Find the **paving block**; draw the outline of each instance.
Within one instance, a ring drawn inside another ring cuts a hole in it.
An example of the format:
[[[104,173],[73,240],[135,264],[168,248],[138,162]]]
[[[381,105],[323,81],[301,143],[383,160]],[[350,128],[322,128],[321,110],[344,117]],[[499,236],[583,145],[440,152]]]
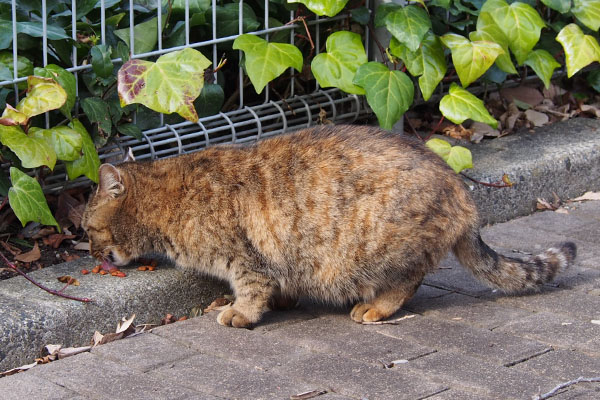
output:
[[[591,295],[584,292],[570,289],[552,289],[546,288],[542,293],[516,296],[504,296],[496,298],[496,302],[502,306],[517,307],[534,312],[545,311],[557,315],[576,317],[582,320],[600,320],[600,295]]]
[[[495,330],[494,332],[511,334],[511,335],[538,341],[545,344],[556,348],[565,349],[576,349],[584,352],[590,355],[600,356],[600,325],[591,323],[591,319],[586,321],[566,315],[559,315],[549,312],[540,312],[527,317],[516,320]]]
[[[548,351],[549,346],[535,341],[473,327],[454,321],[447,321],[426,317],[417,317],[403,321],[397,325],[380,325],[376,327],[377,332],[400,339],[407,338],[427,347],[440,351],[452,349],[457,352],[476,358],[480,358],[499,365],[509,365],[537,354]]]
[[[374,330],[375,326],[363,325],[356,323],[345,314],[318,318],[278,330],[270,334],[273,340],[282,339],[290,343],[305,348],[311,352],[324,353],[364,362],[370,365],[380,367],[395,360],[404,359],[410,359],[430,353],[433,349],[418,344],[413,341],[383,335]]]
[[[77,395],[77,393],[38,376],[31,374],[22,372],[6,377],[0,378],[0,397],[4,400],[22,400],[26,399],[47,400],[56,400],[71,399]]]
[[[419,371],[425,376],[448,385],[452,389],[471,392],[498,399],[530,399],[538,387],[553,385],[553,380],[523,371],[518,371],[491,363],[458,352],[442,351],[411,361],[407,365],[414,369]]]
[[[458,322],[473,326],[490,330],[494,329],[508,322],[531,314],[531,311],[524,310],[519,308],[508,306],[504,304],[500,305],[487,298],[478,298],[457,293],[452,293],[447,295],[435,298],[425,299],[421,302],[419,298],[414,298],[405,305],[404,308],[428,317]]]
[[[595,377],[600,376],[600,359],[597,357],[591,357],[575,350],[562,350],[558,349],[530,359],[515,365],[511,369],[531,372],[539,375],[553,378],[560,381],[569,381],[577,378],[581,376],[588,377]],[[600,382],[598,386],[600,389]]]
[[[152,377],[117,363],[90,353],[83,353],[78,355],[43,365],[37,366],[26,373],[52,382],[64,388],[77,393],[86,398],[111,400],[140,398],[140,393],[143,393],[145,398],[160,399],[179,399],[186,396],[202,398],[203,394],[198,391],[194,391],[170,382],[163,377]]]
[[[388,399],[418,399],[433,395],[447,389],[444,385],[435,382],[408,368],[397,368],[385,369],[381,367],[376,367],[335,355],[315,353],[295,360],[289,360],[274,368],[272,372],[294,379],[301,379],[318,387],[331,387],[334,392],[357,398]]]
[[[121,364],[125,366],[142,372],[146,372],[157,367],[194,355],[196,352],[188,347],[179,344],[152,333],[145,333],[140,335],[119,340],[103,345],[98,346],[92,349],[93,354],[101,357]]]
[[[297,354],[306,354],[308,350],[300,346],[288,342],[285,338],[278,335],[267,335],[265,331],[249,330],[221,326],[215,321],[216,313],[212,313],[199,317],[154,329],[153,333],[168,340],[191,349],[199,353],[208,354],[245,364],[252,368],[256,367],[266,370],[277,364],[282,360]]]
[[[297,377],[285,377],[264,370],[259,367],[252,367],[235,361],[206,354],[198,354],[162,367],[149,372],[149,376],[157,380],[165,380],[177,387],[186,388],[219,397],[230,399],[264,399],[287,398],[295,394],[318,389],[320,390],[327,389],[326,387],[319,387],[303,382]]]
[[[492,289],[475,278],[467,269],[463,267],[453,255],[449,254],[434,271],[426,276],[424,283],[437,288],[469,295],[477,297],[486,295],[492,293]]]
[[[462,389],[448,388],[448,390],[442,392],[427,398],[427,400],[458,400],[456,399],[465,400],[491,400],[496,399],[496,397],[486,396],[481,393],[471,392],[466,391]]]

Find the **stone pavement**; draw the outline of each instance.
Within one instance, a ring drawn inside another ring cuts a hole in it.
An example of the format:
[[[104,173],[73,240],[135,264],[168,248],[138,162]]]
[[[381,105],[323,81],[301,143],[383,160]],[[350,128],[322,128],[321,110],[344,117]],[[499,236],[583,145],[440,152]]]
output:
[[[151,332],[96,347],[90,352],[35,367],[27,371],[0,379],[0,398],[6,399],[288,399],[307,391],[328,391],[315,399],[528,399],[551,390],[559,384],[577,377],[600,377],[600,279],[600,201],[568,204],[568,214],[545,211],[483,229],[484,240],[503,253],[520,256],[538,252],[562,240],[573,240],[580,246],[576,265],[539,293],[516,296],[506,296],[482,286],[451,258],[444,261],[435,273],[431,274],[415,296],[394,318],[415,315],[394,325],[360,325],[349,320],[349,309],[304,303],[292,311],[267,313],[263,321],[253,330],[226,328],[215,323],[216,312],[157,328]],[[559,392],[553,399],[600,399],[600,383],[579,383]]]

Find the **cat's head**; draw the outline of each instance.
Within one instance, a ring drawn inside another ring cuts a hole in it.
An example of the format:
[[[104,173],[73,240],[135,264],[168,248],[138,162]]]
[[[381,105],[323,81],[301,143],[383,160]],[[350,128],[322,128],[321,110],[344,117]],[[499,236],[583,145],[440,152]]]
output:
[[[109,164],[102,164],[99,170],[99,183],[95,192],[91,195],[83,215],[82,225],[89,238],[90,252],[94,257],[107,263],[121,266],[140,256],[141,250],[138,241],[133,238],[137,237],[135,230],[136,222],[127,204],[127,200],[129,193],[128,186],[129,180],[126,173],[122,170]]]

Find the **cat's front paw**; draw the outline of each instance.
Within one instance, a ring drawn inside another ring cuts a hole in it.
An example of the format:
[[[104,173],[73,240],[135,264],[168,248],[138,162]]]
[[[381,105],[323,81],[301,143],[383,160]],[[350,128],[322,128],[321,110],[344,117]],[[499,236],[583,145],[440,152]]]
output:
[[[251,328],[252,324],[250,320],[243,314],[234,308],[234,307],[230,307],[222,311],[221,311],[217,317],[217,322],[221,325],[225,326],[229,326],[239,328]]]
[[[379,321],[386,318],[387,316],[373,304],[365,303],[357,303],[353,308],[349,316],[356,322],[362,323],[363,322],[374,322]]]

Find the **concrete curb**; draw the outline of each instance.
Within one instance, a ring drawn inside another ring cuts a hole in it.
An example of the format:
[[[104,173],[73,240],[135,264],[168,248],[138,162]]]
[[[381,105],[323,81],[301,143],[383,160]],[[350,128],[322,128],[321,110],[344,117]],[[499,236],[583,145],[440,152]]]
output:
[[[227,287],[215,281],[177,270],[173,266],[160,265],[156,272],[138,271],[134,268],[124,268],[128,275],[124,280],[109,276],[81,275],[80,270],[94,266],[97,262],[89,257],[30,274],[37,280],[54,288],[61,287],[55,278],[62,275],[72,275],[81,282],[81,286],[68,288],[67,292],[73,296],[90,297],[96,301],[92,304],[84,304],[49,295],[19,277],[0,282],[0,311],[3,317],[0,321],[0,371],[32,362],[45,344],[59,343],[65,346],[78,346],[88,344],[95,330],[106,332],[113,331],[119,318],[136,313],[136,323],[157,323],[167,312],[179,316],[188,314],[191,308],[206,305],[216,297],[228,292]],[[600,120],[578,119],[561,123],[529,133],[506,137],[471,146],[475,168],[467,173],[474,178],[483,181],[498,181],[505,172],[516,184],[511,188],[495,189],[473,184],[473,195],[481,210],[482,224],[504,221],[534,212],[536,197],[551,199],[553,191],[562,199],[580,195],[587,190],[600,190]]]

